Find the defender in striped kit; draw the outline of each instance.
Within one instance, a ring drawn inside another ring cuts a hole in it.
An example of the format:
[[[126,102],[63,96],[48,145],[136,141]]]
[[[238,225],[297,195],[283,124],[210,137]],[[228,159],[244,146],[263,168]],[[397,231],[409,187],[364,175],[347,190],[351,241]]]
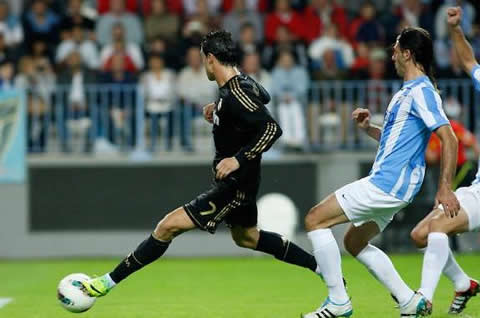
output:
[[[116,285],[131,274],[161,257],[175,237],[187,231],[197,228],[213,233],[224,219],[231,229],[232,238],[237,245],[270,254],[284,262],[300,266],[318,273],[317,264],[313,256],[278,234],[257,229],[257,212],[256,199],[260,184],[260,169],[262,154],[268,150],[280,136],[282,131],[265,106],[270,100],[270,96],[263,87],[250,78],[238,72],[236,68],[237,57],[236,48],[230,34],[224,31],[215,31],[206,35],[202,43],[202,55],[207,75],[210,81],[216,81],[219,87],[219,100],[203,108],[205,119],[213,125],[213,135],[216,151],[213,167],[213,180],[211,188],[190,202],[166,215],[158,224],[152,234],[121,262],[112,272],[83,284],[89,295],[96,297],[104,296]],[[165,187],[170,182],[175,180],[165,180]]]
[[[314,249],[314,254],[329,291],[328,299],[317,310],[304,316],[304,318],[319,318],[350,317],[353,311],[352,304],[342,281],[341,257],[339,249],[331,230],[334,225],[345,223],[352,223],[344,238],[345,248],[363,264],[399,301],[401,317],[419,317],[429,314],[428,300],[422,295],[413,291],[400,277],[389,258],[383,251],[370,244],[370,240],[385,229],[395,214],[410,203],[421,187],[425,171],[425,151],[432,131],[436,132],[443,144],[440,185],[436,197],[452,213],[458,212],[459,204],[451,189],[451,184],[456,166],[457,140],[442,108],[442,101],[435,87],[432,74],[433,48],[431,36],[426,30],[419,28],[406,28],[399,35],[395,44],[392,57],[397,73],[404,81],[403,86],[393,97],[385,113],[383,127],[376,127],[370,123],[370,114],[368,109],[356,109],[352,115],[358,126],[374,139],[379,140],[379,145],[374,163],[369,176],[342,187],[311,209],[305,220],[306,228]]]

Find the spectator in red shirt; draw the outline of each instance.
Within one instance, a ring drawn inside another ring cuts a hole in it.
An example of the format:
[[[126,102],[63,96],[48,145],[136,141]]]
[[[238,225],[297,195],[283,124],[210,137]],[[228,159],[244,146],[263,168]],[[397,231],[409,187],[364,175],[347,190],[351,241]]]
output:
[[[277,29],[281,26],[286,26],[292,34],[294,36],[295,40],[300,39],[304,39],[306,34],[307,24],[305,24],[302,16],[298,13],[292,10],[289,0],[276,0],[275,5],[275,11],[267,15],[265,25],[265,37],[269,43],[273,43],[275,39],[277,33]]]
[[[123,24],[119,23],[114,26],[112,31],[113,43],[105,46],[102,50],[100,56],[100,61],[104,71],[110,71],[112,67],[112,62],[115,56],[123,56],[125,69],[130,72],[134,73],[139,71],[143,68],[144,64],[143,56],[140,47],[136,44],[132,42],[127,42],[126,39],[125,30]]]
[[[111,5],[110,0],[97,0],[97,9],[99,14],[103,14],[109,12],[111,9]],[[130,12],[136,14],[138,10],[138,1],[136,0],[125,0],[125,9]]]
[[[336,4],[331,0],[312,0],[310,5],[305,10],[304,19],[307,26],[306,30],[305,39],[309,43],[322,35],[326,27],[332,24],[336,25],[341,37],[348,37],[348,22],[346,12],[344,8]]]
[[[451,97],[447,99],[445,106],[445,111],[449,117],[451,126],[458,140],[457,174],[454,181],[453,187],[455,188],[469,185],[474,178],[476,170],[468,159],[466,150],[470,148],[474,151],[476,159],[480,154],[480,148],[475,137],[461,122],[456,119],[460,116],[461,111],[461,107],[458,101],[455,98]],[[441,142],[437,135],[433,133],[428,144],[426,152],[426,159],[428,164],[435,165],[440,162],[441,150]]]

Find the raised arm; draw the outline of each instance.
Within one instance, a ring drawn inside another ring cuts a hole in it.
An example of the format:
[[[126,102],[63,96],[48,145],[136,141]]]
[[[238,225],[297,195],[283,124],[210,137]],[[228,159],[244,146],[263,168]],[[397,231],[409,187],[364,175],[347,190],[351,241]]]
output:
[[[382,129],[379,127],[370,123],[370,119],[371,117],[370,113],[368,109],[360,108],[358,108],[353,111],[352,115],[352,119],[356,121],[358,127],[362,129],[372,138],[378,141],[379,141],[381,137]]]
[[[445,214],[449,217],[453,217],[457,215],[460,208],[459,202],[452,190],[452,183],[455,175],[457,159],[458,145],[457,139],[450,125],[445,125],[440,127],[435,131],[442,144],[442,153],[440,161],[440,175],[438,189],[435,199],[435,206],[442,204]]]
[[[459,7],[452,7],[447,10],[447,21],[450,33],[451,38],[457,54],[464,70],[469,74],[471,74],[474,67],[478,64],[475,58],[473,50],[470,44],[467,40],[460,25],[461,20],[462,16],[462,9]]]

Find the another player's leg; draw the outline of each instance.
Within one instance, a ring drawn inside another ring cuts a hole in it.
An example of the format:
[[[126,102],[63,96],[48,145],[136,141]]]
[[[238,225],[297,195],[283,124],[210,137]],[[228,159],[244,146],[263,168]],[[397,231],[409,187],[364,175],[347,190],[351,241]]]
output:
[[[477,281],[471,279],[463,272],[454,258],[449,246],[448,236],[453,234],[465,232],[469,230],[469,219],[467,214],[463,208],[455,218],[449,218],[439,209],[431,213],[432,217],[429,218],[428,225],[427,248],[425,252],[422,274],[422,280],[419,292],[432,301],[435,290],[442,272],[446,273],[454,282],[457,290],[449,310],[450,313],[455,314],[462,312],[470,298],[474,296],[480,291],[480,287]],[[422,230],[416,228],[417,234]],[[415,237],[414,233],[411,237]]]
[[[449,254],[447,262],[443,270],[443,273],[454,285],[456,293],[462,293],[466,291],[470,288],[472,280],[463,270],[457,262],[455,258],[451,249],[449,249]],[[439,210],[435,210],[428,215],[420,222],[417,225],[411,232],[411,237],[417,247],[423,252],[425,252],[427,245],[428,237],[430,228],[429,225],[430,220],[439,214],[443,214],[443,211]]]
[[[260,230],[258,230],[256,226],[246,228],[242,226],[236,225],[231,228],[232,238],[238,246],[255,250],[272,255],[277,259],[284,262],[310,269],[315,272],[317,268],[317,264],[314,256],[310,254],[294,243],[276,233]]]
[[[402,315],[410,315],[414,316],[420,314],[429,312],[427,301],[420,295],[415,293],[401,278],[390,259],[383,251],[369,243],[376,235],[380,233],[380,227],[374,222],[369,222],[357,227],[351,225],[344,238],[344,243],[346,250],[360,262],[365,265],[372,275],[381,283],[395,296],[399,303],[400,309]]]
[[[323,305],[314,312],[303,316],[306,318],[329,317],[347,317],[351,316],[353,311],[350,299],[345,288],[341,266],[341,257],[339,248],[330,228],[337,224],[345,223],[349,221],[337,201],[336,197],[332,194],[316,206],[310,210],[305,219],[306,230],[313,246],[314,254],[321,273],[327,286],[329,295]]]
[[[168,248],[170,243],[173,238],[184,232],[196,227],[183,208],[179,208],[164,217],[158,224],[151,235],[138,245],[139,246],[117,265],[113,271],[102,276],[83,283],[90,296],[97,297],[106,295],[112,288],[130,275],[147,265],[153,262],[162,256]]]

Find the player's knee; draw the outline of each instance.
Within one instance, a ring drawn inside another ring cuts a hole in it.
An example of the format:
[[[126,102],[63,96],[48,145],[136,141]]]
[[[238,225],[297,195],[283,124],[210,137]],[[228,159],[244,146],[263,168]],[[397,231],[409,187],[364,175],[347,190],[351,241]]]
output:
[[[423,248],[427,245],[426,242],[426,237],[425,233],[426,233],[425,229],[423,229],[416,227],[411,231],[410,236],[417,248]]]
[[[232,232],[232,238],[237,246],[244,248],[255,249],[257,245],[258,241],[258,238],[252,233],[248,231],[244,231],[242,232]]]
[[[154,231],[154,234],[156,238],[161,240],[168,241],[174,238],[181,230],[179,226],[173,213],[169,213],[158,223]]]
[[[443,215],[439,215],[441,216],[437,216],[431,219],[428,225],[429,227],[429,233],[435,232],[439,232],[448,234],[446,226]]]
[[[254,249],[256,246],[256,242],[253,240],[247,237],[234,237],[233,239],[236,245],[240,247],[245,248]]]
[[[305,217],[304,221],[305,223],[305,228],[307,231],[311,231],[314,230],[317,224],[316,211],[316,207],[315,207],[311,209],[310,210]]]
[[[323,221],[321,216],[322,214],[321,209],[322,211],[322,205],[318,205],[318,206],[312,208],[305,217],[304,221],[305,223],[305,229],[308,231],[312,231],[321,228],[326,228],[329,226]]]

